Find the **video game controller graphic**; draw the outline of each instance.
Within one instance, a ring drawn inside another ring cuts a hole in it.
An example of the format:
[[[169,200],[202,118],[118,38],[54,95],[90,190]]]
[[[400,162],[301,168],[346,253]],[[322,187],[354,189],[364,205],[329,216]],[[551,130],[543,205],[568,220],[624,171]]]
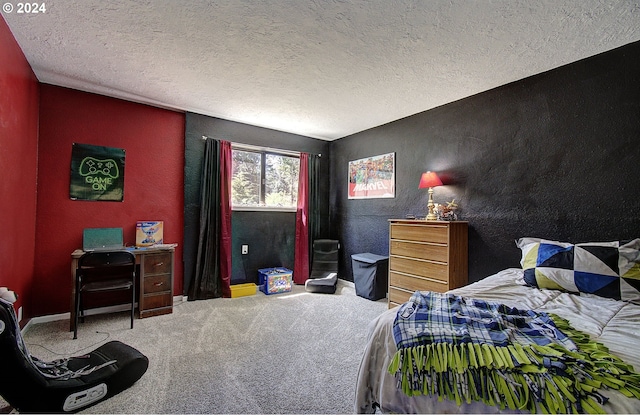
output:
[[[117,163],[112,159],[99,160],[93,157],[87,157],[82,160],[79,169],[79,174],[82,176],[101,174],[114,179],[119,177],[119,169]]]

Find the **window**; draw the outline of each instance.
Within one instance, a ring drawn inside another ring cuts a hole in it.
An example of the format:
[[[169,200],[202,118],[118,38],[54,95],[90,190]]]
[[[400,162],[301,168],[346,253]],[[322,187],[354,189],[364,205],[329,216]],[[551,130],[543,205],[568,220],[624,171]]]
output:
[[[233,209],[265,209],[288,210],[295,209],[297,205],[298,175],[299,169],[299,157],[282,154],[272,151],[268,151],[233,148],[232,153],[232,182],[231,186],[232,204]]]

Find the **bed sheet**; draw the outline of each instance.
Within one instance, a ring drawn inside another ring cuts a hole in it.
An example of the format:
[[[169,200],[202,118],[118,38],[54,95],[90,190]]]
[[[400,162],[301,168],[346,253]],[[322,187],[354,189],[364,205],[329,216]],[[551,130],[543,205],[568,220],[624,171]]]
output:
[[[630,303],[608,299],[588,294],[575,295],[559,291],[533,288],[524,285],[522,269],[506,269],[471,285],[449,291],[453,294],[503,303],[511,307],[524,308],[556,314],[569,320],[574,328],[590,334],[593,339],[602,343],[614,354],[633,366],[636,371],[640,371],[640,306]],[[383,413],[513,413],[518,411],[501,410],[478,402],[458,406],[455,402],[446,400],[439,401],[435,398],[428,396],[408,397],[396,388],[396,378],[387,372],[387,368],[396,350],[392,332],[393,323],[397,311],[397,306],[383,313],[369,325],[369,335],[357,378],[355,404],[355,413],[374,413],[376,404]],[[629,398],[614,390],[603,389],[603,394],[611,399],[602,408],[609,413],[640,413],[640,400]]]

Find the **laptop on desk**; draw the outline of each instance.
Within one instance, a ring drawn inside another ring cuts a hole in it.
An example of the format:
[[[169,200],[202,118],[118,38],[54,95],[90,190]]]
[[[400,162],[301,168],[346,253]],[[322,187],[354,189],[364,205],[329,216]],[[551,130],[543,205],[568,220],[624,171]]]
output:
[[[121,250],[125,249],[123,241],[123,228],[85,228],[83,231],[83,249],[85,252],[100,251],[106,251]]]

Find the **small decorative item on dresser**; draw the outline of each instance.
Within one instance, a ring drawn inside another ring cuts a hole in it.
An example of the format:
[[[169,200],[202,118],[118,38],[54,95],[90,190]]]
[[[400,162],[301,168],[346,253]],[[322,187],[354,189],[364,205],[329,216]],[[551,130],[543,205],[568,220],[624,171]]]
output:
[[[419,185],[420,189],[424,188],[428,188],[429,197],[428,206],[428,215],[426,216],[426,220],[436,220],[437,218],[436,214],[434,211],[435,206],[433,200],[433,187],[440,186],[443,184],[439,177],[438,177],[436,173],[429,171],[423,173]]]
[[[456,212],[458,207],[458,203],[455,203],[455,198],[451,201],[444,204],[436,204],[435,210],[437,218],[437,220],[452,221],[459,220]]]

